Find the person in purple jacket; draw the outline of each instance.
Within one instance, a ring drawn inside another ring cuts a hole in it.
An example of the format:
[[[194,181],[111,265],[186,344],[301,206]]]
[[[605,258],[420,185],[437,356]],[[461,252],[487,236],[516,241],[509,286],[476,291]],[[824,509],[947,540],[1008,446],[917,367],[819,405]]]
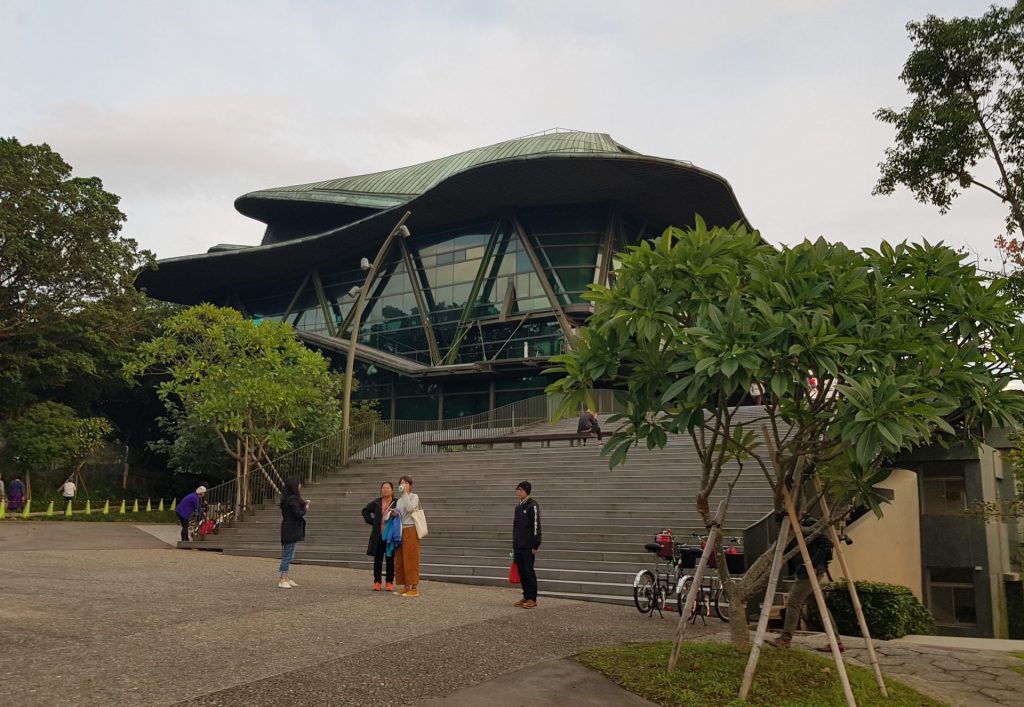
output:
[[[188,530],[189,520],[193,513],[200,509],[202,505],[202,499],[208,489],[204,486],[199,486],[196,491],[185,496],[177,505],[175,511],[181,524],[181,541],[186,542],[190,540]]]

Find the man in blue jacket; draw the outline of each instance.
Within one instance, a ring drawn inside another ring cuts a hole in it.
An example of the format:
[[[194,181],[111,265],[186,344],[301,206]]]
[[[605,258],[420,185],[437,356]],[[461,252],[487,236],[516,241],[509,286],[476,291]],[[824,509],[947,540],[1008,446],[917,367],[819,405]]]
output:
[[[190,540],[188,530],[189,520],[193,513],[197,511],[202,506],[202,499],[207,490],[205,486],[199,486],[196,491],[185,496],[176,507],[175,511],[181,524],[181,541],[186,542]]]
[[[538,589],[537,578],[534,567],[535,558],[541,543],[541,526],[539,504],[530,496],[532,489],[530,482],[524,480],[515,488],[519,501],[514,514],[513,533],[513,554],[519,573],[524,598],[514,604],[523,608],[530,609],[537,607],[537,595]]]

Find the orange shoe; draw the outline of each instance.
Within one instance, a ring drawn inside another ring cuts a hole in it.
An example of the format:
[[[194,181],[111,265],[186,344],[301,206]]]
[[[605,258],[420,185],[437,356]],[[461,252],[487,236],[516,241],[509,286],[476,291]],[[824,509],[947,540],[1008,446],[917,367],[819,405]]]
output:
[[[379,582],[374,582],[373,587],[373,591],[381,591],[381,583]]]
[[[392,592],[394,588],[392,582],[387,582],[385,586],[385,590],[389,592]]]

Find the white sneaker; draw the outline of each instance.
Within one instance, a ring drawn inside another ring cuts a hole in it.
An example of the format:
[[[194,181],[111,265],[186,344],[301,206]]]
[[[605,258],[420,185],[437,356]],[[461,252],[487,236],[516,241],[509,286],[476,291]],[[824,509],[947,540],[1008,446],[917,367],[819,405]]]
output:
[[[292,588],[298,587],[299,586],[297,583],[290,579],[287,580],[288,585]]]
[[[277,586],[280,588],[290,588],[293,586],[286,580],[281,579],[283,580],[280,580]]]

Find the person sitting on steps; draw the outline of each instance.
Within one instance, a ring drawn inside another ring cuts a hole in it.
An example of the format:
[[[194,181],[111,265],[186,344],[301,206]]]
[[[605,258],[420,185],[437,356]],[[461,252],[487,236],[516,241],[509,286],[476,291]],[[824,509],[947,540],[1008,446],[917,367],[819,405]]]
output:
[[[595,433],[598,439],[598,445],[603,444],[602,432],[596,415],[593,410],[585,409],[580,414],[578,422],[577,433],[580,434],[587,432]],[[581,442],[584,447],[586,444],[586,437]]]

